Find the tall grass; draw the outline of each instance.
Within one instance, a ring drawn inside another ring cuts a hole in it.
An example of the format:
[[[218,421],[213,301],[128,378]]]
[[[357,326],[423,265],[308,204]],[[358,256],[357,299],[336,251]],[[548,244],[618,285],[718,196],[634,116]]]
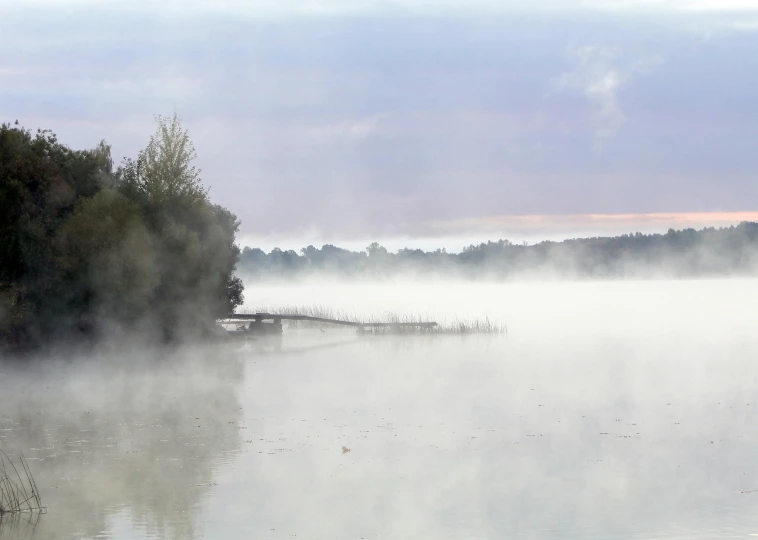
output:
[[[505,324],[494,321],[487,317],[441,319],[429,314],[419,314],[413,315],[385,312],[365,318],[358,317],[354,312],[339,310],[324,306],[317,305],[313,306],[263,306],[253,309],[240,309],[239,313],[251,314],[256,313],[265,313],[285,315],[300,315],[368,324],[375,323],[394,324],[399,325],[380,328],[370,327],[363,329],[363,333],[372,335],[383,334],[455,334],[462,335],[485,334],[507,334],[507,328]],[[288,328],[327,328],[327,323],[307,321],[287,321]],[[437,326],[429,327],[399,326],[430,322],[436,322]]]
[[[7,454],[0,449],[0,518],[6,515],[24,513],[46,513],[46,508],[42,506],[38,490],[27,461],[22,454],[19,458],[19,463],[23,476]]]

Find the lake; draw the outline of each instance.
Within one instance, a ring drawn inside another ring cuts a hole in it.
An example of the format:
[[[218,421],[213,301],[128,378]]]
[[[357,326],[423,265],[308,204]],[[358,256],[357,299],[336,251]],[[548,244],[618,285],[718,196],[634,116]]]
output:
[[[48,513],[32,520],[6,517],[0,522],[0,538],[71,539],[425,538],[536,539],[748,538],[758,536],[758,434],[755,411],[758,407],[758,333],[755,329],[757,280],[509,283],[424,283],[257,285],[247,289],[248,309],[272,309],[278,306],[319,306],[366,318],[390,313],[426,315],[441,321],[487,316],[508,326],[505,335],[449,336],[358,336],[351,330],[324,327],[285,329],[281,350],[264,347],[238,350],[207,347],[174,351],[110,350],[85,358],[53,358],[25,367],[0,363],[0,447],[13,456],[22,451],[28,459]]]

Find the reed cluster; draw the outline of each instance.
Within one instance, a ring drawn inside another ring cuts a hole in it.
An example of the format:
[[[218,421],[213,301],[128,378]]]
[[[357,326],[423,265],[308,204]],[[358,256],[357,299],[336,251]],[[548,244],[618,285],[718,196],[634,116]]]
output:
[[[7,515],[23,513],[46,513],[46,508],[42,506],[38,490],[27,461],[22,454],[19,458],[20,471],[4,451],[0,449],[0,518]]]

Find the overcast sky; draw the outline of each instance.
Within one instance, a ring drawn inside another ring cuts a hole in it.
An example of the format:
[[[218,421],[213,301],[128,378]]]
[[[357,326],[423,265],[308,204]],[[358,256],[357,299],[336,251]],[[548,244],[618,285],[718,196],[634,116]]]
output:
[[[144,1],[114,2],[33,0],[24,2],[0,0],[0,120],[54,130],[67,145],[84,149],[106,138],[117,162],[143,148],[153,129],[153,115],[179,113],[194,140],[202,175],[213,199],[241,217],[243,243],[294,248],[326,241],[348,246],[376,238],[431,247],[461,240],[560,236],[739,221],[758,208],[758,0],[435,0],[372,0]]]

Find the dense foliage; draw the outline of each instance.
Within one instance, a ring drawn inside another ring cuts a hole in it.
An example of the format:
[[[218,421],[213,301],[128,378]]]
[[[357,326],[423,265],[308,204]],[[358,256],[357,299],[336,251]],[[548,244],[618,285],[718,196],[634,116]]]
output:
[[[558,242],[546,241],[534,245],[516,244],[503,240],[468,246],[459,253],[448,253],[443,249],[427,252],[417,249],[401,249],[395,254],[374,242],[364,252],[355,252],[328,245],[319,249],[309,245],[298,252],[276,248],[268,254],[257,248],[244,248],[241,254],[239,267],[241,275],[250,280],[319,275],[362,278],[399,276],[413,274],[495,279],[534,277],[581,278],[699,277],[737,275],[755,275],[758,271],[758,223],[745,222],[737,226],[722,228],[688,229],[677,231],[671,229],[665,234],[631,234],[614,237],[575,239]]]
[[[217,316],[229,312],[242,302],[242,282],[233,276],[239,252],[234,239],[240,223],[231,212],[210,202],[192,162],[196,154],[176,115],[170,118],[157,117],[158,129],[143,152],[114,171],[109,146],[103,142],[95,150],[77,151],[67,148],[49,131],[30,132],[16,125],[0,125],[0,342],[21,347],[35,347],[68,339],[92,339],[130,333],[170,341],[207,331]]]

